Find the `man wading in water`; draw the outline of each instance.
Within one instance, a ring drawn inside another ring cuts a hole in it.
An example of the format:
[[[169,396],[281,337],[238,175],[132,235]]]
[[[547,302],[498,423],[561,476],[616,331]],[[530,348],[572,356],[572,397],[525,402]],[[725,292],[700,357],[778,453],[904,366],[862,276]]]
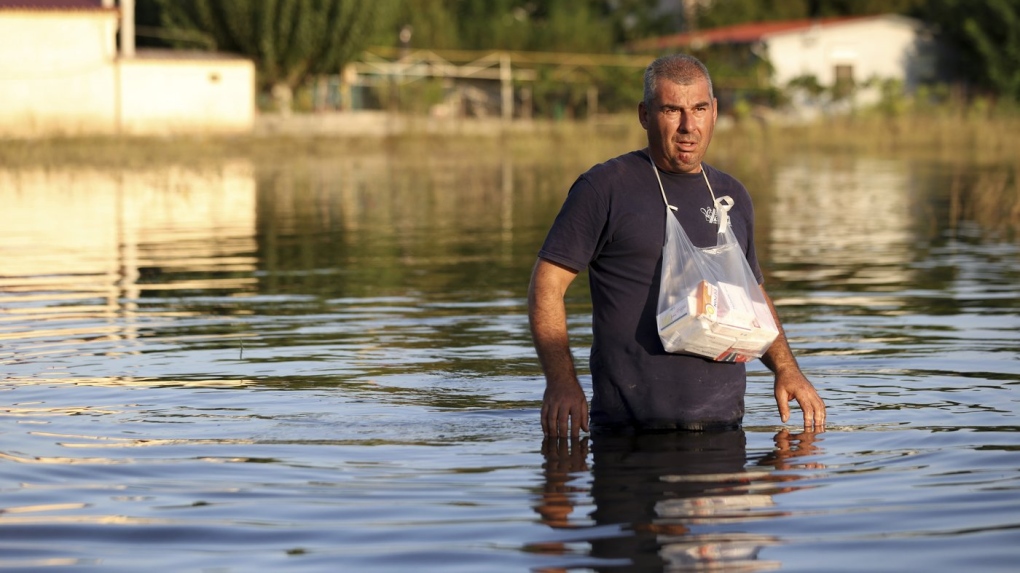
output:
[[[638,106],[639,121],[647,132],[648,148],[622,155],[592,168],[575,181],[539,253],[529,287],[529,316],[532,334],[547,383],[542,406],[542,426],[546,435],[563,437],[589,430],[589,407],[575,371],[568,338],[564,294],[578,272],[588,268],[592,301],[594,337],[589,361],[593,384],[590,419],[592,429],[670,429],[703,430],[738,428],[743,421],[746,380],[745,364],[721,362],[689,354],[667,354],[659,340],[655,317],[665,225],[663,200],[651,159],[663,184],[663,191],[690,240],[697,247],[715,246],[719,224],[705,176],[718,196],[728,195],[735,201],[727,217],[759,286],[763,280],[753,241],[754,210],[747,189],[733,177],[702,162],[713,133],[718,111],[709,74],[702,62],[683,54],[656,59],[645,72],[643,101]],[[774,392],[782,422],[789,420],[791,398],[802,407],[805,430],[823,431],[826,406],[799,367],[789,347],[771,300],[764,294],[780,333],[761,360],[775,375]]]

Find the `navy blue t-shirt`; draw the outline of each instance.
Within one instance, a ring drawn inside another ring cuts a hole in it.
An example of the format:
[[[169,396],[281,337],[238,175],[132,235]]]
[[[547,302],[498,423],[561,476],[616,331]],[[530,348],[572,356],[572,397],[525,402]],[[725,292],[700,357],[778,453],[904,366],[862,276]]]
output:
[[[746,374],[744,364],[718,362],[692,355],[666,353],[659,339],[655,320],[665,231],[665,207],[647,151],[631,152],[590,168],[574,182],[538,256],[580,272],[588,268],[593,311],[593,341],[589,364],[593,380],[590,420],[594,427],[623,425],[650,428],[695,428],[739,423],[743,417]],[[675,213],[692,243],[699,248],[716,245],[718,226],[711,194],[702,174],[677,174],[659,171],[669,203],[680,208]],[[735,204],[729,212],[732,229],[759,284],[763,280],[753,245],[753,207],[747,189],[732,176],[702,164],[716,197],[730,196]]]

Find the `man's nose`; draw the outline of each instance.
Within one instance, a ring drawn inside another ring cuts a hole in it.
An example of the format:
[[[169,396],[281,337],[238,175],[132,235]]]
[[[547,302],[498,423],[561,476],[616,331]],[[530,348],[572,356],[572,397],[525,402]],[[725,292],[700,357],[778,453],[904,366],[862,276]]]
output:
[[[678,131],[682,133],[686,133],[690,132],[693,125],[692,115],[686,112],[681,112],[680,117],[678,124]]]

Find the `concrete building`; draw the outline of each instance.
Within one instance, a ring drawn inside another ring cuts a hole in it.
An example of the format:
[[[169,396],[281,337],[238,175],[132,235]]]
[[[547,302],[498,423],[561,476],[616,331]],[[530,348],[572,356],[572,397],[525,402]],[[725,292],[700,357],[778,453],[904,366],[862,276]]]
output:
[[[122,0],[119,9],[112,0],[0,0],[0,137],[28,137],[54,135],[110,134],[150,134],[244,132],[252,130],[255,114],[255,70],[250,60],[219,54],[188,54],[171,51],[135,51],[133,33],[133,0]]]
[[[840,83],[859,86],[871,80],[900,80],[908,92],[921,83],[936,79],[936,48],[931,36],[921,21],[892,14],[872,16],[748,23],[662,37],[636,43],[633,49],[663,51],[685,49],[699,50],[714,45],[746,46],[753,54],[770,62],[773,72],[771,80],[775,87],[785,88],[793,78],[813,76],[822,87],[832,87]],[[864,100],[877,96],[864,90],[857,95]]]

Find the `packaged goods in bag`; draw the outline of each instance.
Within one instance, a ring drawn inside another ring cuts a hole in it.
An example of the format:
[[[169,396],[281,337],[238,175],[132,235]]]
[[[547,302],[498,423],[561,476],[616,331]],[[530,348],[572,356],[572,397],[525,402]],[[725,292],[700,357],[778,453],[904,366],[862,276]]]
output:
[[[702,355],[721,361],[745,362],[762,355],[774,340],[778,332],[765,326],[773,322],[767,305],[753,300],[740,288],[728,283],[712,284],[703,279],[689,295],[658,315],[657,322],[661,339],[665,348]]]
[[[672,353],[690,353],[725,362],[747,362],[763,355],[778,335],[778,329],[764,296],[729,225],[727,213],[734,203],[729,196],[716,198],[703,169],[702,173],[712,195],[719,221],[719,230],[715,247],[697,248],[690,241],[676,217],[672,214],[660,179],[660,190],[667,207],[666,212],[667,221],[657,313],[657,325],[660,339],[665,350]]]

